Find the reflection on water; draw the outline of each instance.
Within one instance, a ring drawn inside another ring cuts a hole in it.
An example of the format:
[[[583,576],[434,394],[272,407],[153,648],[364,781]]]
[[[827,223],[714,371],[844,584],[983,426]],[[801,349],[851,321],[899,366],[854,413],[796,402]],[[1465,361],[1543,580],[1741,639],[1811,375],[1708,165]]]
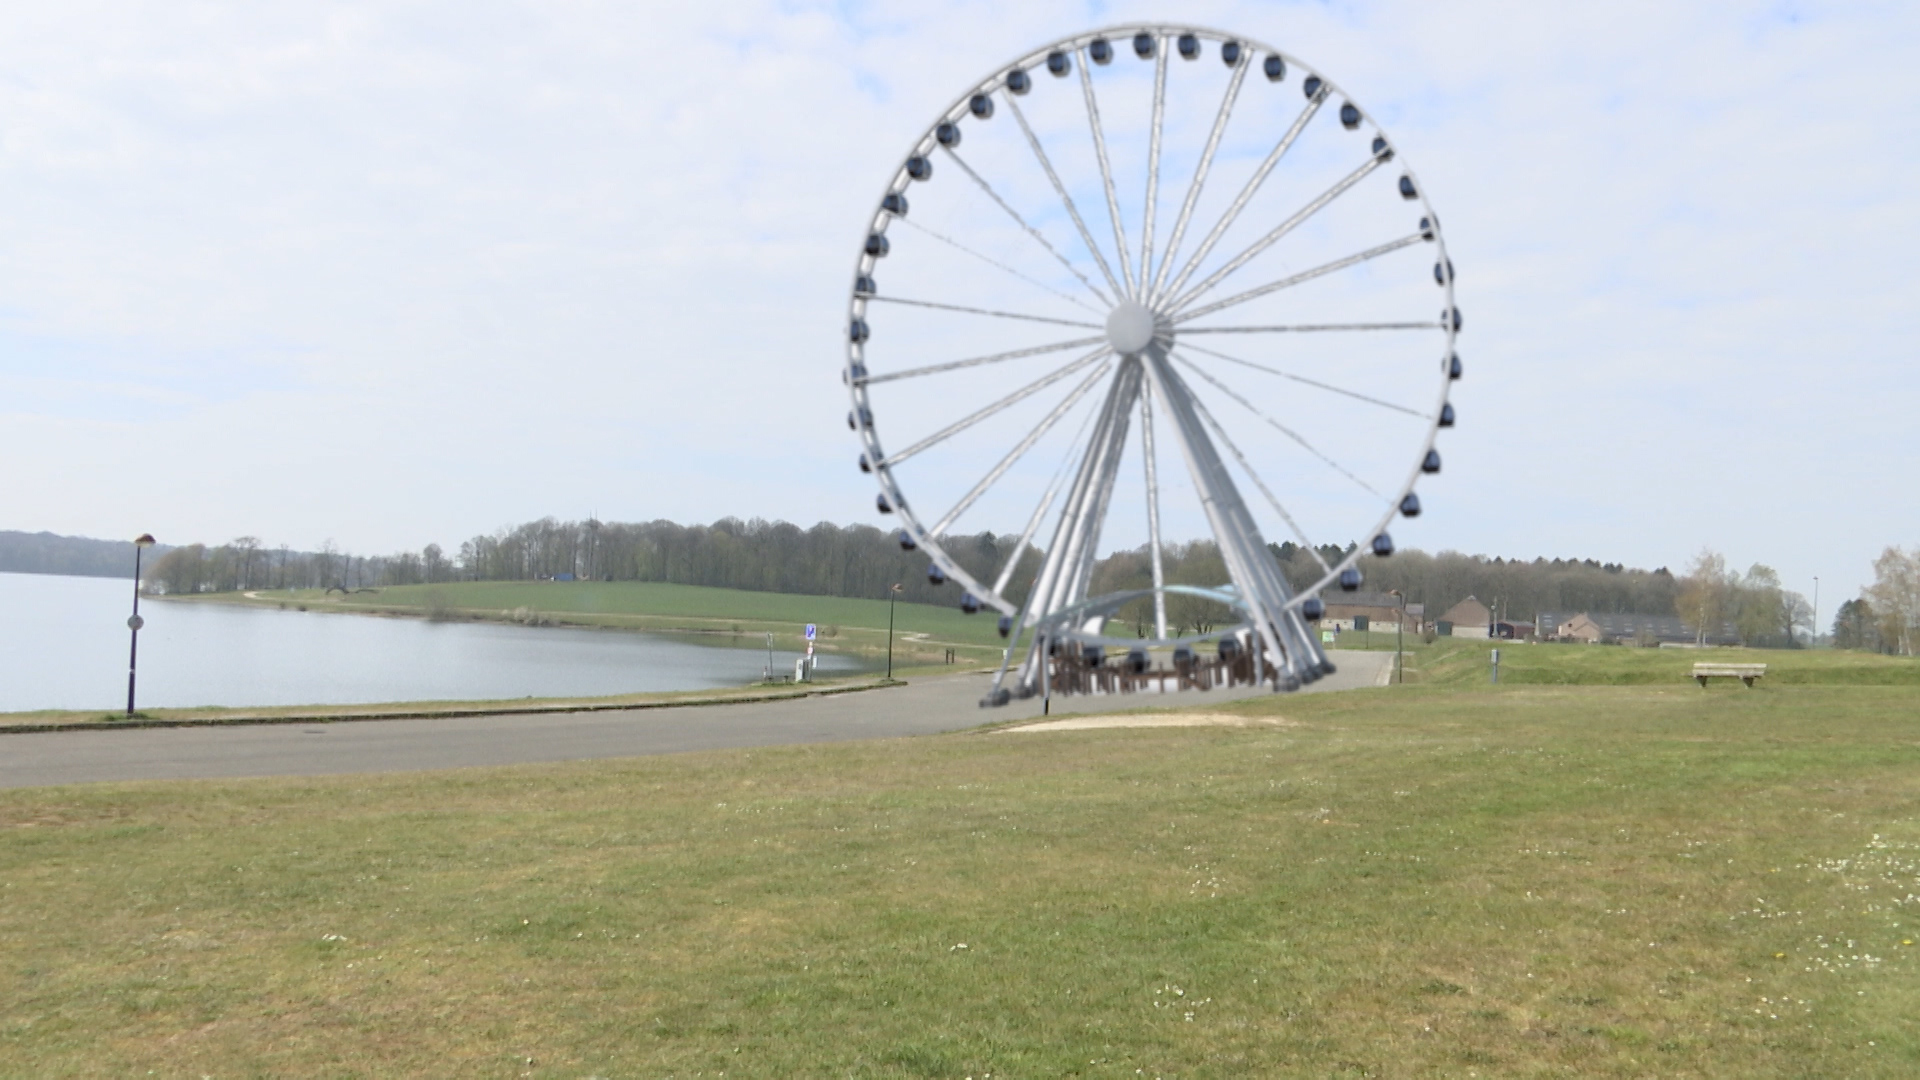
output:
[[[680,636],[310,613],[142,599],[138,702],[142,707],[255,706],[598,695],[736,686],[757,680],[768,662],[765,649],[720,647]],[[0,710],[125,708],[132,582],[122,580],[0,573]],[[857,659],[822,655],[820,673],[861,670]],[[774,651],[774,670],[791,673],[796,653]],[[752,635],[722,640],[753,645]]]

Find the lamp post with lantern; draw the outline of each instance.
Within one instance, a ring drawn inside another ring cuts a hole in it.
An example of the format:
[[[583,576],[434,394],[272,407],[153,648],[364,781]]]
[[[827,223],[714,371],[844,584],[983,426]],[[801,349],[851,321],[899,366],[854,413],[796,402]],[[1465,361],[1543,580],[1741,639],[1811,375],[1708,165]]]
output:
[[[156,542],[152,534],[143,534],[134,541],[136,556],[132,613],[127,623],[131,634],[128,689],[126,715],[132,717],[135,711],[135,680],[137,664],[137,635],[143,624],[143,620],[139,614],[139,600],[141,576],[141,558],[145,548],[153,546]]]

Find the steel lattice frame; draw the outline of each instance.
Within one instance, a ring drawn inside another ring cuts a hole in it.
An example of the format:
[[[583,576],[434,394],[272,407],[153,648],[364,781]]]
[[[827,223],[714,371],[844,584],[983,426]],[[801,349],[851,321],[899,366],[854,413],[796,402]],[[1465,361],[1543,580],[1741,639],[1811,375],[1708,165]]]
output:
[[[1393,550],[1387,530],[1396,514],[1419,514],[1414,488],[1423,473],[1438,472],[1437,433],[1454,421],[1448,394],[1461,366],[1453,345],[1461,324],[1444,236],[1424,189],[1377,124],[1332,82],[1286,53],[1239,36],[1197,27],[1151,24],[1110,27],[1050,43],[1015,60],[957,97],[901,159],[864,233],[848,312],[850,420],[862,443],[861,467],[876,476],[881,510],[899,515],[902,546],[925,548],[935,571],[963,589],[963,609],[994,608],[1015,640],[986,705],[1043,690],[1049,649],[1059,642],[1123,646],[1185,644],[1224,633],[1258,645],[1276,689],[1293,689],[1332,669],[1308,620],[1319,616],[1321,590],[1358,587],[1357,559]],[[1106,325],[884,294],[875,284],[874,271],[891,249],[888,226],[907,217],[906,192],[931,175],[935,161],[970,180],[1032,239],[1037,262],[1066,269],[1085,293],[1070,296],[945,236],[930,235],[1095,314],[1106,308]],[[1425,423],[1424,441],[1397,492],[1377,490],[1195,362],[1195,355],[1251,368],[1416,417]],[[1202,334],[1338,334],[1365,331],[1425,331],[1440,365],[1431,411],[1417,410],[1235,358],[1183,339]],[[1325,559],[1184,376],[1183,367],[1379,499],[1379,515],[1340,559]],[[1227,327],[1188,324],[1257,299],[1429,244],[1442,303],[1436,319]],[[1200,300],[1389,162],[1418,225],[1403,235],[1206,303]],[[975,577],[942,545],[949,528],[1073,410],[1098,400],[1074,444],[1077,466],[1057,474],[1026,521],[1019,542],[990,581]],[[877,303],[1080,328],[1094,333],[962,359],[882,371],[869,370],[870,307]],[[1374,135],[1349,172],[1294,213],[1259,230],[1255,242],[1193,280],[1316,115],[1337,101],[1342,126]],[[881,447],[872,388],[897,380],[928,378],[1064,353],[1072,359],[888,456]],[[917,515],[895,473],[901,463],[1031,398],[1066,392],[957,504],[930,523]],[[1242,85],[1256,69],[1270,82],[1299,80],[1305,103],[1233,200],[1191,251],[1182,248]],[[1186,194],[1163,244],[1156,234],[1169,67],[1194,50],[1221,58],[1232,73]],[[1001,108],[1012,116],[1086,250],[1077,262],[1020,212],[956,150],[963,125],[985,123]],[[1136,257],[1118,196],[1093,74],[1096,64],[1149,61],[1155,64],[1144,199]],[[1114,241],[1109,252],[1095,236],[1098,211],[1082,211],[1019,103],[1040,87],[1050,69],[1065,82],[1076,69]],[[1168,584],[1163,576],[1157,441],[1177,448],[1233,584],[1212,588]],[[1137,413],[1143,461],[1153,588],[1088,596],[1101,535]],[[1221,451],[1222,446],[1325,572],[1296,595],[1282,575]],[[1165,600],[1184,593],[1228,604],[1243,621],[1222,631],[1169,636]],[[1106,636],[1100,625],[1123,604],[1151,596],[1155,636],[1141,640]],[[1052,511],[1052,538],[1022,606],[1008,600],[1008,581]],[[1015,658],[1020,661],[1011,687],[1004,685]]]

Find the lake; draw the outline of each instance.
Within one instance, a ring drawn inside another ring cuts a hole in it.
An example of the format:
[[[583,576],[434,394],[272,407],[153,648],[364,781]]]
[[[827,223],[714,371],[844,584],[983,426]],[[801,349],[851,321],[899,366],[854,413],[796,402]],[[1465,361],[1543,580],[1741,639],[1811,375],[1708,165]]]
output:
[[[733,687],[759,680],[768,660],[765,649],[724,647],[668,635],[324,614],[142,598],[137,702],[140,707],[265,706],[601,695]],[[45,709],[125,709],[131,580],[0,573],[0,712]],[[866,665],[854,658],[822,654],[820,674],[863,670]],[[791,673],[797,653],[774,651],[774,670]]]

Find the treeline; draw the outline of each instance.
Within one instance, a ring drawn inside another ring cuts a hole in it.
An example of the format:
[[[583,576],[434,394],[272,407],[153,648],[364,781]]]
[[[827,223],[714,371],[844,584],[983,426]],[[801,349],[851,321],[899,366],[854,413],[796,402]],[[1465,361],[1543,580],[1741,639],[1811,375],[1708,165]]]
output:
[[[132,541],[112,541],[59,535],[48,532],[30,533],[14,531],[0,531],[0,572],[131,578],[134,574],[135,553]],[[149,552],[147,556],[150,560],[155,552]]]
[[[724,518],[709,525],[567,521],[545,518],[470,538],[450,554],[435,543],[419,551],[367,556],[340,551],[331,540],[314,553],[266,547],[252,536],[214,547],[197,544],[174,549],[149,564],[148,587],[173,594],[283,588],[360,588],[455,581],[573,579],[660,582],[799,594],[880,598],[897,582],[902,601],[957,604],[958,588],[928,582],[926,554],[901,550],[894,534],[870,526],[821,523],[806,529],[780,520]],[[1404,549],[1385,559],[1368,556],[1359,561],[1367,592],[1398,591],[1434,618],[1470,595],[1491,606],[1500,617],[1529,622],[1546,612],[1677,616],[1707,638],[1789,648],[1813,636],[1813,613],[1805,595],[1785,588],[1776,572],[1760,563],[1736,573],[1713,551],[1703,551],[1681,575],[1585,559],[1519,559]],[[1842,607],[1833,624],[1834,645],[1911,654],[1920,642],[1920,552],[1890,548],[1875,565],[1877,584]],[[1218,549],[1210,540],[1169,546],[1162,554],[1166,582],[1217,586],[1229,580]],[[944,546],[977,580],[992,584],[1017,538],[984,534],[948,538]],[[1295,591],[1309,587],[1352,549],[1281,544],[1270,548]],[[1151,586],[1151,560],[1145,548],[1112,553],[1097,565],[1091,587],[1094,595]],[[1173,595],[1166,600],[1170,629],[1205,630],[1227,616],[1217,604]],[[1006,581],[1009,598],[1022,603],[1041,559],[1030,549]],[[1147,633],[1153,618],[1150,599],[1123,608],[1120,618]],[[131,544],[90,541],[108,548],[131,564]]]
[[[472,538],[459,546],[457,563],[466,576],[478,580],[540,580],[571,574],[578,578],[677,583],[785,593],[856,597],[883,597],[894,582],[902,585],[900,599],[931,603],[956,603],[957,589],[929,584],[925,553],[902,551],[894,535],[866,525],[840,526],[824,522],[805,529],[783,521],[725,518],[708,525],[682,525],[665,520],[644,523],[562,522],[549,518]],[[944,548],[975,578],[991,584],[1018,538],[985,534],[948,538]],[[1020,598],[1040,560],[1030,551],[1008,586]]]
[[[1874,563],[1875,582],[1864,590],[1862,596],[1843,603],[1838,610],[1833,626],[1833,643],[1835,647],[1913,656],[1920,645],[1920,545],[1909,551],[1889,546]]]
[[[902,584],[901,600],[931,603],[957,602],[956,589],[929,583],[925,553],[902,551],[893,533],[862,525],[842,527],[825,522],[804,530],[789,523],[726,518],[712,524],[567,522],[546,518],[464,541],[450,558],[437,543],[415,552],[368,556],[342,551],[330,540],[317,553],[268,548],[249,536],[218,546],[195,544],[177,548],[149,564],[144,580],[157,592],[180,594],[295,588],[358,588],[450,582],[573,579],[661,582],[812,595],[883,597],[892,583]],[[992,582],[1017,537],[980,536],[950,538],[946,549],[977,578]],[[1009,583],[1009,592],[1020,598],[1040,561],[1030,550]]]
[[[246,536],[215,547],[197,543],[173,548],[148,563],[142,577],[148,589],[168,594],[212,593],[261,589],[354,588],[394,583],[391,558],[357,556],[341,552],[331,539],[317,552],[296,551],[285,545],[269,549],[256,537]],[[436,581],[453,581],[456,575],[446,559],[438,557]],[[438,545],[429,545],[425,552],[405,556],[416,563],[439,552]]]
[[[822,523],[803,529],[788,522],[726,518],[712,524],[568,522],[547,518],[472,538],[459,546],[451,573],[465,580],[539,580],[571,574],[578,578],[653,581],[832,596],[884,596],[891,583],[903,584],[902,599],[939,603],[957,603],[957,589],[927,583],[925,553],[901,551],[894,534],[868,526]],[[1364,558],[1361,563],[1369,592],[1399,588],[1412,601],[1443,609],[1471,594],[1517,615],[1543,610],[1674,615],[1675,579],[1664,567],[1650,572],[1593,560],[1537,559],[1530,562],[1448,552],[1435,555],[1409,549],[1386,559]],[[1211,540],[1169,546],[1162,554],[1166,581],[1177,584],[1216,585],[1228,582],[1224,563]],[[1017,537],[984,534],[946,539],[944,546],[975,578],[991,584]],[[1091,590],[1097,594],[1151,585],[1150,561],[1145,548],[1111,554],[1097,565]],[[1324,574],[1314,554],[1291,543],[1270,546],[1289,581],[1298,590]],[[1041,557],[1030,550],[1007,583],[1010,599],[1021,603]],[[411,581],[407,555],[371,560],[394,585]],[[1334,563],[1347,552],[1326,546],[1319,557]]]
[[[1433,555],[1416,549],[1400,551],[1385,559],[1366,555],[1357,564],[1363,574],[1362,590],[1373,593],[1400,592],[1409,604],[1424,604],[1431,619],[1471,595],[1507,617],[1528,621],[1545,612],[1629,613],[1672,616],[1677,586],[1673,575],[1665,568],[1647,571],[1592,560],[1544,559],[1525,561],[1447,551]],[[1212,541],[1201,541],[1171,549],[1163,557],[1164,580],[1178,584],[1220,584],[1228,580],[1224,563]],[[1298,593],[1317,583],[1352,550],[1327,545],[1312,551],[1289,542],[1269,546],[1290,586]],[[1144,547],[1111,555],[1098,566],[1092,589],[1097,594],[1150,587],[1152,578],[1150,554]],[[1168,598],[1169,626],[1204,627],[1226,614],[1212,605],[1186,597]],[[1153,619],[1150,599],[1123,607],[1120,616],[1144,632]]]
[[[1424,604],[1431,620],[1470,595],[1488,605],[1500,617],[1532,622],[1538,614],[1577,612],[1616,614],[1674,615],[1678,582],[1665,566],[1648,571],[1590,559],[1536,558],[1530,561],[1444,551],[1434,555],[1416,549],[1399,551],[1387,558],[1363,557],[1357,564],[1363,575],[1363,589],[1374,592],[1400,591],[1410,603]],[[1308,551],[1285,543],[1279,551],[1289,581],[1297,590],[1325,575],[1320,564]],[[1329,565],[1345,553],[1322,547],[1321,555]]]
[[[1754,564],[1743,574],[1729,568],[1723,555],[1705,548],[1692,561],[1675,596],[1676,611],[1702,642],[1729,637],[1745,645],[1769,647],[1800,647],[1802,630],[1810,641],[1814,631],[1812,608],[1804,594],[1784,588],[1777,572],[1763,564]]]
[[[472,537],[449,555],[437,543],[419,551],[367,557],[340,551],[329,541],[318,553],[266,548],[253,536],[215,547],[189,544],[154,563],[148,579],[158,590],[181,593],[270,588],[372,587],[464,580],[537,580],[563,578],[664,582],[812,595],[881,597],[894,582],[902,585],[901,599],[933,603],[957,603],[957,588],[929,584],[925,553],[902,551],[894,534],[864,525],[817,524],[806,529],[780,520],[726,518],[708,525],[566,521],[547,518]],[[1647,572],[1592,560],[1537,559],[1531,562],[1445,552],[1435,555],[1409,549],[1386,559],[1363,559],[1367,591],[1397,589],[1437,613],[1470,594],[1523,618],[1541,610],[1674,614],[1675,580],[1665,568]],[[1165,579],[1175,584],[1218,585],[1228,580],[1223,561],[1211,540],[1169,546],[1163,554]],[[972,575],[989,584],[997,577],[1016,538],[985,533],[947,539],[945,547]],[[1150,559],[1144,548],[1111,554],[1097,566],[1092,586],[1096,594],[1151,585]],[[1302,589],[1324,574],[1315,554],[1288,542],[1271,547],[1292,587]],[[1221,614],[1203,601],[1170,598],[1169,618],[1182,625],[1204,625]],[[1008,596],[1021,602],[1041,557],[1030,549],[1008,581]],[[1318,558],[1336,563],[1346,552],[1326,546]]]

